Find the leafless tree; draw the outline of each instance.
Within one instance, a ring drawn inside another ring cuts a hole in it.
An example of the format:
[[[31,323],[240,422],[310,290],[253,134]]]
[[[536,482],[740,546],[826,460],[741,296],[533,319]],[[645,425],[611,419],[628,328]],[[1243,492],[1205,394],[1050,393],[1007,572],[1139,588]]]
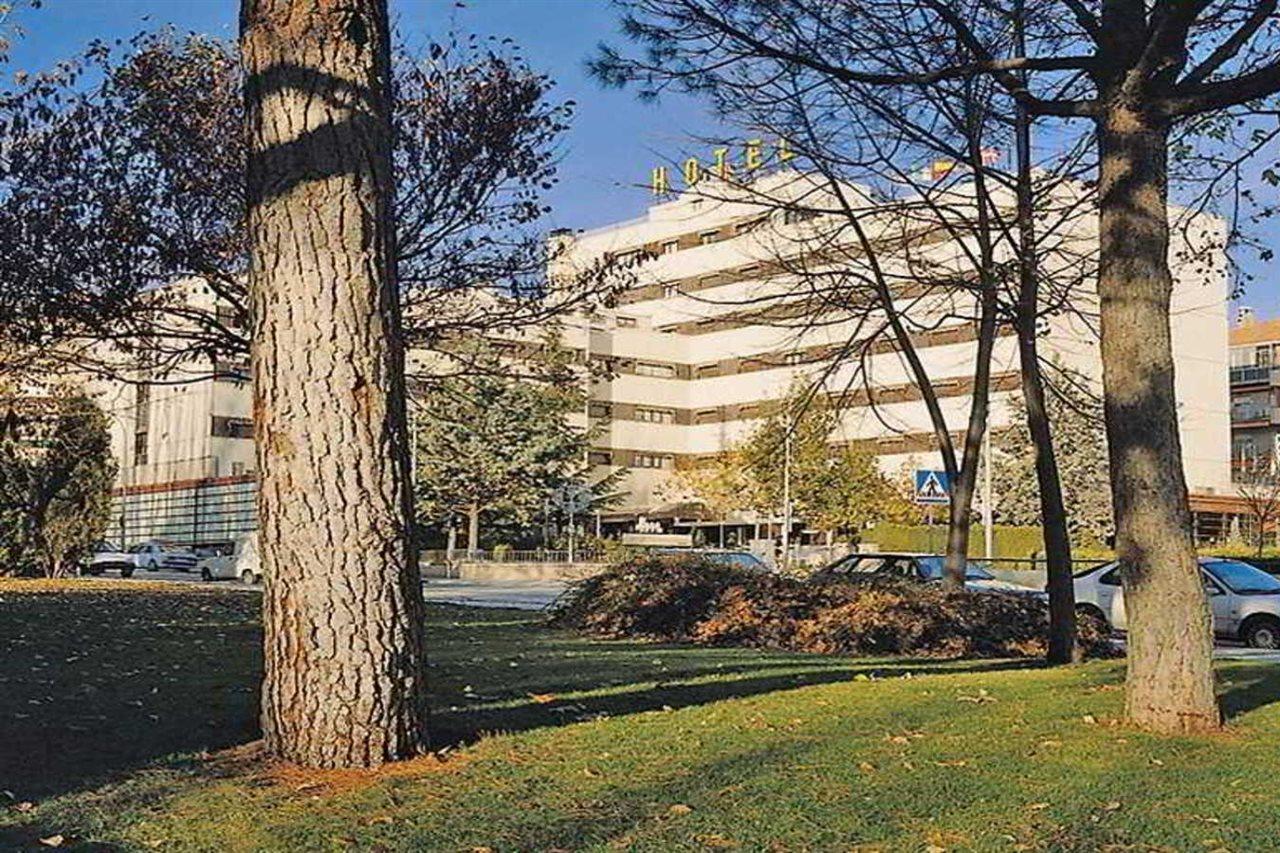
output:
[[[791,0],[770,3],[694,0],[637,0],[627,3],[626,31],[647,48],[643,59],[629,62],[614,53],[604,58],[632,79],[677,81],[721,97],[709,80],[752,68],[800,69],[833,87],[882,89],[903,96],[965,80],[991,80],[1035,117],[1087,120],[1098,149],[1099,309],[1105,404],[1117,525],[1117,546],[1124,568],[1130,629],[1127,714],[1136,723],[1162,731],[1201,731],[1221,724],[1213,687],[1209,613],[1196,564],[1175,407],[1170,325],[1169,143],[1177,124],[1254,103],[1280,91],[1276,2],[1180,2],[1176,0],[1040,0],[1019,7],[1027,51],[1011,56],[1003,49],[1012,9],[991,0],[877,0],[856,4]]]
[[[1252,533],[1258,556],[1261,556],[1269,538],[1274,542],[1274,526],[1280,515],[1280,477],[1277,473],[1275,461],[1268,456],[1248,460],[1238,467],[1235,473],[1237,489],[1253,520],[1254,526]]]

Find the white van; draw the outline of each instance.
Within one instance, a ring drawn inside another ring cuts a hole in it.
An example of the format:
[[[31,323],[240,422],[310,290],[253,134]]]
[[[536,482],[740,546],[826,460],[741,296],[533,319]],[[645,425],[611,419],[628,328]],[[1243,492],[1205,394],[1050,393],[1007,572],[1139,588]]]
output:
[[[206,581],[237,579],[247,584],[257,584],[261,582],[262,576],[256,541],[256,534],[250,533],[236,540],[230,553],[206,557],[199,562],[200,577]]]

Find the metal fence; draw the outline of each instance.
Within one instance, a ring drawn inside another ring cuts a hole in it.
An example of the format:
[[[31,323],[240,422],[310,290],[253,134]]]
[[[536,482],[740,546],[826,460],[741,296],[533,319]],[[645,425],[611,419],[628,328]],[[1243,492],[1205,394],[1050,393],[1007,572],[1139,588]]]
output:
[[[456,549],[451,553],[443,549],[428,549],[421,552],[420,557],[422,563],[442,564],[463,561],[471,562],[554,563],[590,563],[605,562],[607,558],[603,551],[593,550],[575,550],[572,555],[566,550],[551,550],[545,549],[521,550],[497,548],[499,549],[479,550]]]
[[[252,479],[219,479],[167,484],[163,487],[130,490],[113,496],[112,522],[108,535],[125,547],[140,541],[160,539],[191,547],[227,544],[256,529],[256,484]]]

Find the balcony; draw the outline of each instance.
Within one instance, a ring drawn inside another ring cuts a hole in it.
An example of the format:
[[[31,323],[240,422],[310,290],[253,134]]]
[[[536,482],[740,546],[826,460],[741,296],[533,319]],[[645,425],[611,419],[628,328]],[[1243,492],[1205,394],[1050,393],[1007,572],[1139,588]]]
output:
[[[1231,409],[1231,426],[1236,427],[1248,427],[1280,425],[1280,409],[1263,406],[1236,406]]]
[[[1231,386],[1240,385],[1271,384],[1273,367],[1269,366],[1243,366],[1230,368],[1229,375]]]

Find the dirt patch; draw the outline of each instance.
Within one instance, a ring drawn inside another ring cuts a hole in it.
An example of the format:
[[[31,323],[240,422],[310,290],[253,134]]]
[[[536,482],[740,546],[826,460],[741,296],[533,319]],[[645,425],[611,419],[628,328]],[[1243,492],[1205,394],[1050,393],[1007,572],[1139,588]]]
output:
[[[273,786],[298,795],[315,796],[332,796],[359,790],[392,779],[412,779],[443,772],[453,772],[465,764],[461,754],[450,752],[433,752],[411,759],[388,763],[376,768],[360,769],[312,769],[276,759],[268,754],[262,741],[255,741],[210,755],[206,769],[207,774],[220,778],[240,778],[256,784]]]

